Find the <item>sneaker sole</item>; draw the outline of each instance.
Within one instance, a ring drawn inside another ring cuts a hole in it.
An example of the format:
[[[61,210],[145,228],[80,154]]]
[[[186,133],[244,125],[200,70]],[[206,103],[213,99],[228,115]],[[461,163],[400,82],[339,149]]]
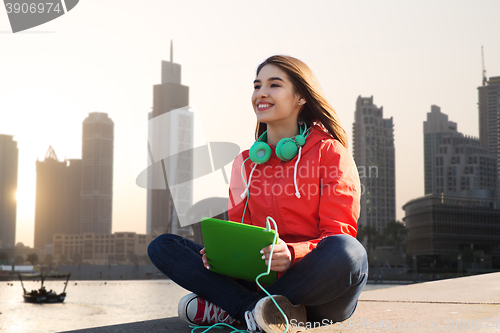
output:
[[[191,293],[187,295],[186,295],[179,301],[178,308],[178,316],[183,320],[189,324],[192,325],[198,325],[190,320],[189,319],[187,313],[187,307],[190,302],[194,300],[199,296],[195,295],[197,294]]]
[[[258,302],[255,307],[255,320],[264,332],[269,333],[285,333],[286,323],[285,319],[274,303],[269,297],[265,297]],[[273,296],[273,297],[288,318],[289,323],[294,318],[298,324],[300,322],[305,323],[307,320],[306,310],[304,305],[293,305],[286,297],[279,295]]]
[[[214,324],[202,324],[193,322],[189,318],[188,311],[187,311],[189,303],[195,301],[196,303],[199,296],[194,293],[190,293],[181,298],[178,305],[178,317],[183,320],[190,325],[200,326],[201,325],[212,325]],[[217,323],[225,323],[230,325],[239,326],[245,325],[241,322],[232,318],[226,312],[226,314],[230,319],[226,321],[221,321]]]

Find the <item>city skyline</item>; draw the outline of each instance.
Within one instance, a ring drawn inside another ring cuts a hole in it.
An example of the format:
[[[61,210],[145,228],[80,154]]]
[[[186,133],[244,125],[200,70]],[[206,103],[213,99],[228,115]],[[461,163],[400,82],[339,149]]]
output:
[[[113,141],[114,123],[106,114],[94,112],[89,114],[82,122],[83,132],[81,145],[82,149],[82,159],[72,159],[60,161],[54,149],[50,146],[43,161],[36,160],[36,196],[34,238],[34,248],[41,250],[45,249],[46,253],[51,253],[53,235],[58,233],[71,234],[82,234],[88,232],[99,234],[111,234],[112,220],[111,212],[112,202],[113,148]]]
[[[0,55],[0,134],[14,135],[19,147],[19,168],[16,241],[33,246],[35,179],[35,160],[45,155],[48,146],[53,146],[61,158],[80,158],[81,120],[91,112],[107,112],[116,124],[113,217],[113,232],[126,231],[146,233],[146,191],[135,184],[136,175],[146,167],[147,156],[131,157],[130,133],[147,120],[147,114],[151,109],[151,86],[159,83],[161,60],[169,58],[171,38],[176,46],[175,61],[183,65],[183,84],[190,87],[190,104],[196,106],[207,141],[235,142],[244,150],[252,145],[255,117],[249,103],[256,66],[268,56],[277,53],[289,54],[306,62],[315,73],[327,97],[337,112],[352,144],[352,124],[357,96],[375,96],[379,105],[384,105],[384,117],[393,117],[395,126],[396,176],[396,219],[401,220],[404,215],[401,205],[424,194],[422,123],[431,105],[439,105],[450,118],[460,126],[461,132],[478,137],[478,87],[482,85],[481,46],[483,46],[487,77],[500,76],[500,48],[496,32],[500,30],[500,23],[495,13],[500,12],[500,4],[495,1],[472,3],[445,1],[435,4],[409,4],[387,1],[377,4],[366,1],[322,3],[312,3],[306,7],[292,0],[288,6],[266,3],[266,10],[280,14],[274,21],[253,15],[258,4],[231,4],[232,16],[229,12],[218,23],[209,18],[227,11],[224,4],[198,3],[194,5],[154,2],[137,6],[137,1],[105,2],[87,1],[64,17],[24,33],[0,35],[1,41],[7,51]],[[0,15],[0,32],[10,30],[6,15],[3,11]],[[40,48],[36,58],[32,56],[33,48]],[[92,27],[85,23],[93,16]],[[293,20],[299,20],[306,24],[296,25]]]

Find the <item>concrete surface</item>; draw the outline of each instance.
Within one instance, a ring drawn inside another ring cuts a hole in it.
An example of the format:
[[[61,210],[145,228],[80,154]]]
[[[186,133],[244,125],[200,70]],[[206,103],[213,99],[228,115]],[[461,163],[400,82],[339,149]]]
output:
[[[481,275],[402,286],[363,292],[360,297],[357,309],[351,318],[341,323],[321,325],[326,323],[309,323],[317,326],[295,325],[291,331],[296,333],[339,332],[421,332],[500,332],[500,273],[494,273]],[[171,332],[188,333],[192,331],[187,324],[175,317],[163,319],[70,331],[74,333],[105,333]],[[229,328],[209,331],[222,333],[231,332]],[[201,333],[204,329],[199,329],[194,332]]]

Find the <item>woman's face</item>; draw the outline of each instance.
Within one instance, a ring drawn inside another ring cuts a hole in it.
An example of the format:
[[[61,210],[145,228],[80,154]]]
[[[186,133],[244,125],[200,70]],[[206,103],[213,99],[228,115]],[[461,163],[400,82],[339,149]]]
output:
[[[304,102],[295,91],[294,87],[285,72],[275,65],[268,64],[261,69],[254,82],[254,91],[252,95],[252,104],[258,120],[269,125],[280,124],[292,125],[297,123],[297,119],[300,109],[299,102],[304,103]]]

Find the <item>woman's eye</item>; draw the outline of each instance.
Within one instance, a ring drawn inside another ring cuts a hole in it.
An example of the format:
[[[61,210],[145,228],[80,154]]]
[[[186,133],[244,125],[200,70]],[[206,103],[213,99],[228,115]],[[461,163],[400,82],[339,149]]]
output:
[[[277,84],[271,84],[271,87],[281,87]]]
[[[254,85],[254,89],[260,89],[260,86],[256,85],[255,87]]]

